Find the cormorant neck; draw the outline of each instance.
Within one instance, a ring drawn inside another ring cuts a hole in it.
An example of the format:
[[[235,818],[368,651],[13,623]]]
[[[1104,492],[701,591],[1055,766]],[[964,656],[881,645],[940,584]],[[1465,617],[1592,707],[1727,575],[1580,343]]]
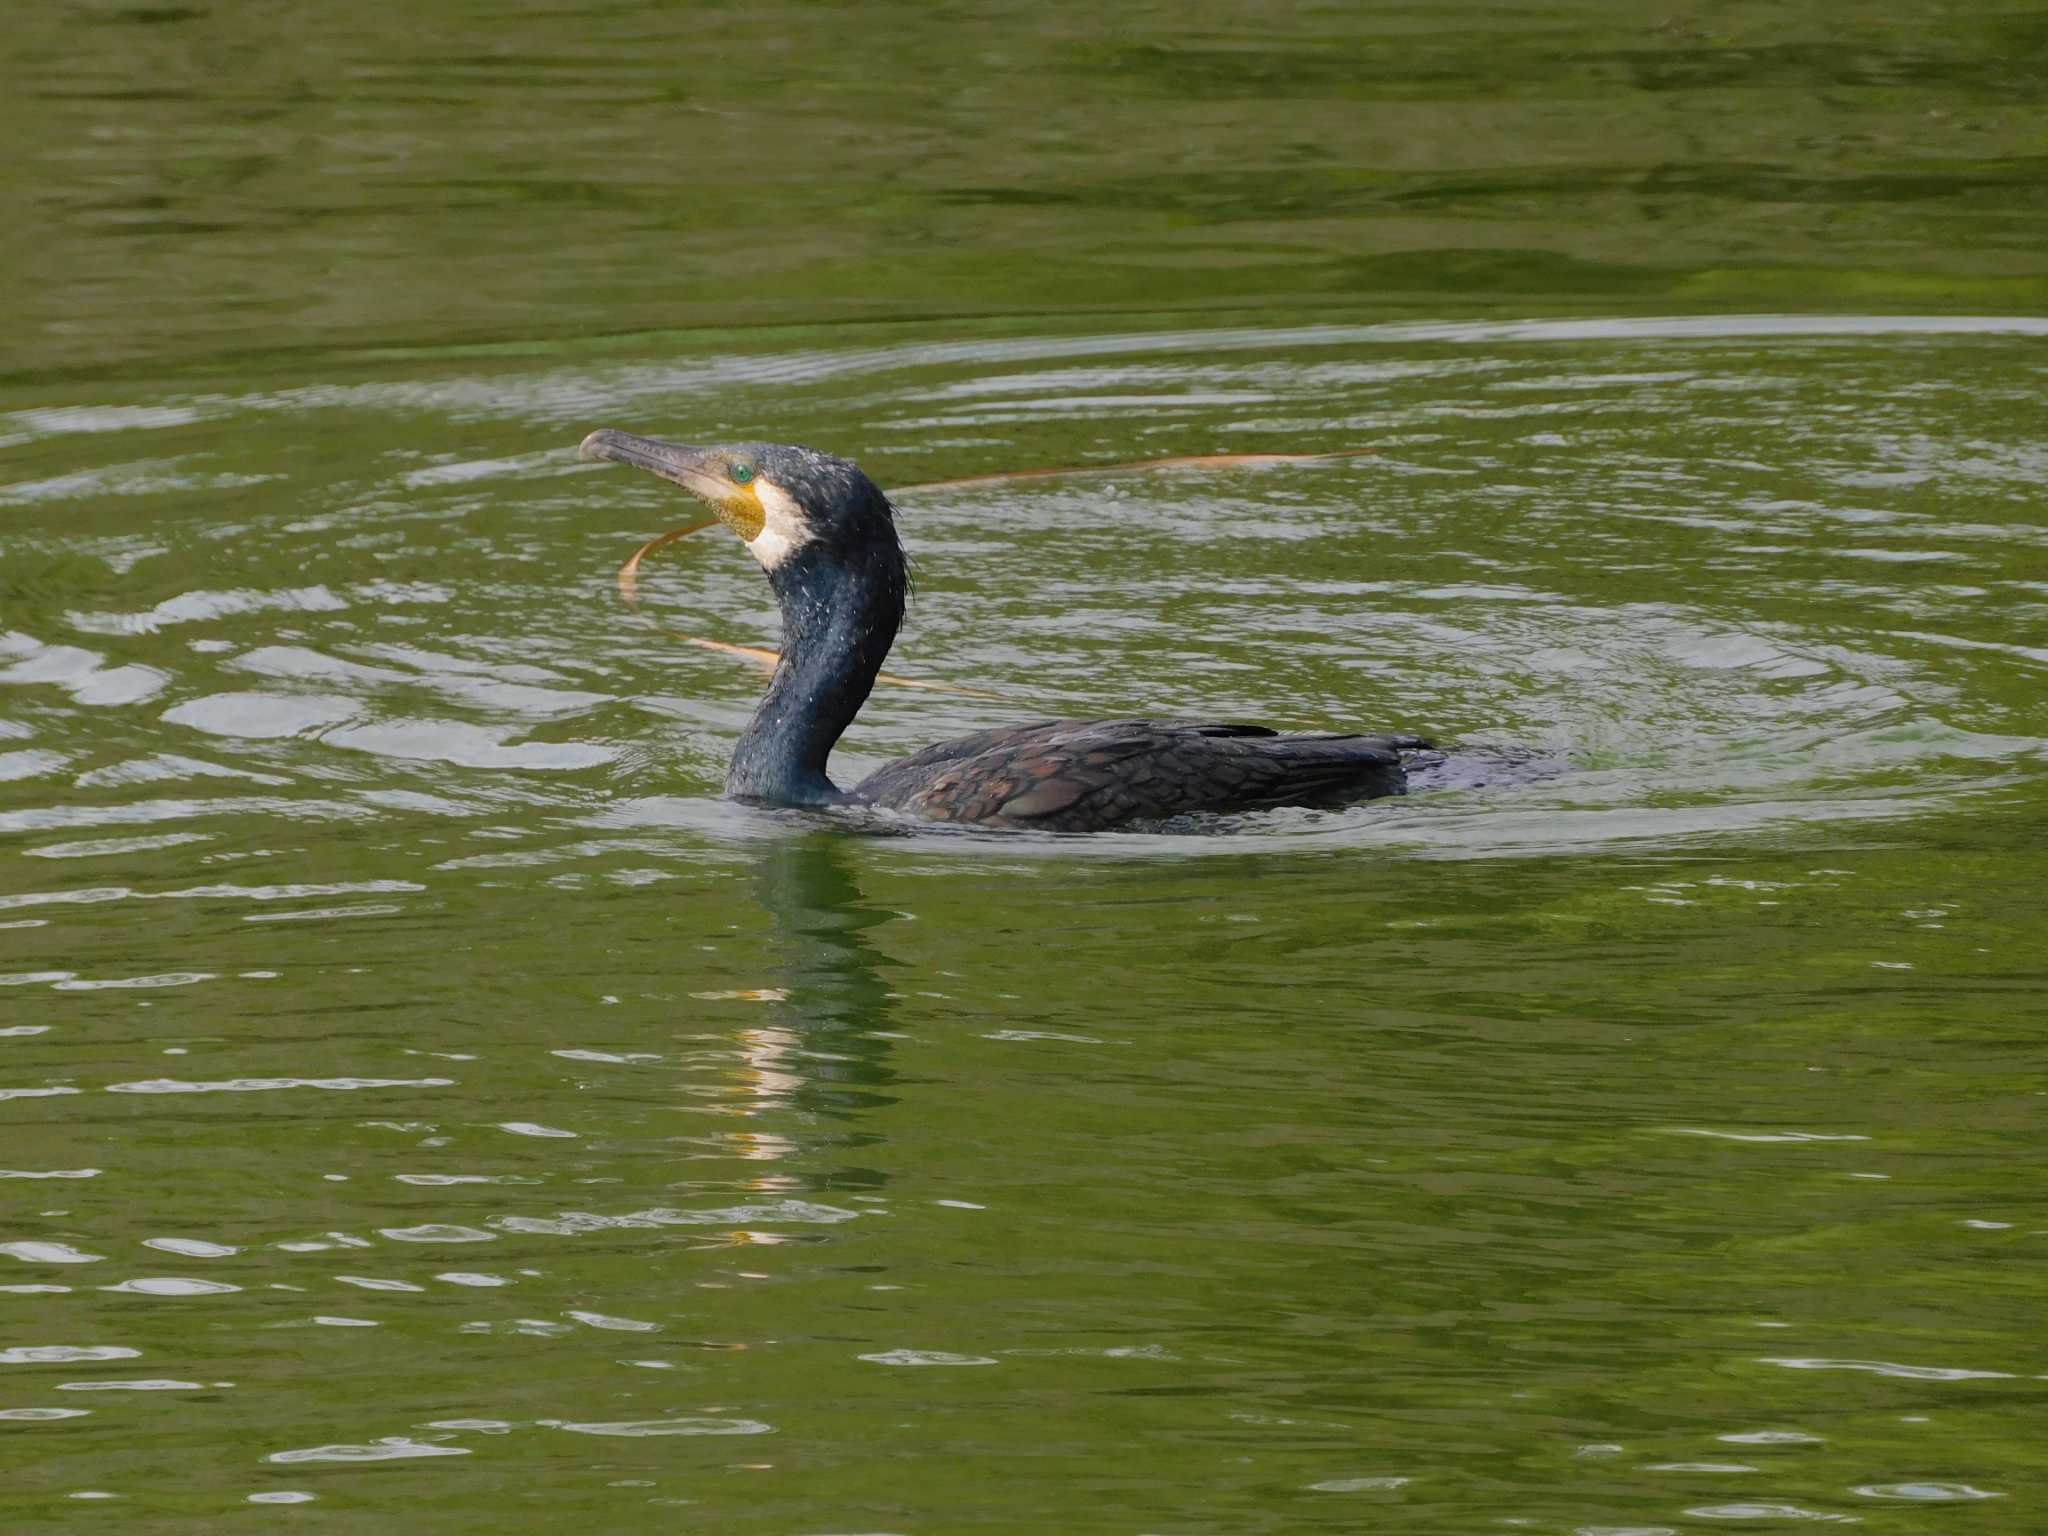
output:
[[[825,773],[828,755],[869,694],[900,624],[908,584],[902,550],[892,537],[846,554],[812,544],[791,552],[767,573],[783,613],[782,652],[764,699],[737,744],[725,783],[728,795],[790,806],[830,804],[845,798]]]

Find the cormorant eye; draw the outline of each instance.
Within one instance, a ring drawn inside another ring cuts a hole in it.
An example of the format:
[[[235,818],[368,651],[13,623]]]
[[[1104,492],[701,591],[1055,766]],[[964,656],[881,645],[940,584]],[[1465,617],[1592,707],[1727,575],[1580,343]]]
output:
[[[753,466],[743,463],[733,464],[729,470],[729,478],[736,484],[744,486],[754,478],[756,472]]]

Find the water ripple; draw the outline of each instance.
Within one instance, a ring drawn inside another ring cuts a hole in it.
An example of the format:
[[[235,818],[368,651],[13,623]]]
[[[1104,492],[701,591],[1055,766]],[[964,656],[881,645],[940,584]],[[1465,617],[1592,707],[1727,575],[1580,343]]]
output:
[[[1977,1488],[1968,1484],[1929,1482],[1901,1482],[1897,1483],[1860,1485],[1850,1491],[1862,1496],[1887,1500],[1919,1502],[1945,1502],[1976,1501],[2005,1497],[2002,1493]]]
[[[543,1425],[574,1433],[594,1436],[634,1438],[656,1436],[728,1436],[774,1433],[774,1426],[758,1420],[738,1418],[679,1417],[653,1420],[597,1422],[586,1421],[542,1420]]]
[[[342,1092],[397,1087],[444,1087],[453,1085],[456,1080],[439,1077],[412,1079],[342,1076],[325,1078],[275,1077],[251,1077],[201,1081],[160,1078],[108,1084],[103,1090],[110,1093],[145,1094],[174,1094],[228,1092],[256,1092],[303,1088]]]
[[[992,1357],[968,1355],[944,1351],[899,1348],[883,1352],[862,1354],[857,1357],[866,1362],[895,1366],[928,1367],[996,1365],[998,1361]]]
[[[48,1264],[83,1264],[103,1261],[105,1255],[90,1253],[66,1243],[50,1241],[25,1240],[0,1243],[0,1253],[25,1262]]]
[[[241,1291],[242,1287],[224,1282],[182,1277],[144,1277],[102,1287],[105,1291],[158,1296],[184,1297],[223,1294]]]
[[[333,1444],[271,1453],[264,1460],[279,1464],[316,1463],[354,1463],[469,1455],[470,1451],[463,1447],[423,1442],[395,1435],[364,1444]]]
[[[1688,1508],[1684,1513],[1695,1518],[1746,1521],[1810,1521],[1828,1523],[1856,1523],[1858,1517],[1811,1510],[1787,1502],[1739,1502]]]
[[[44,1346],[18,1346],[0,1349],[0,1364],[71,1363],[138,1358],[142,1351],[122,1346],[99,1345],[91,1346],[48,1345]]]
[[[0,1170],[0,1178],[33,1179],[81,1179],[97,1177],[104,1171],[97,1168],[46,1170]]]
[[[1758,1362],[1797,1370],[1836,1370],[1862,1372],[1903,1379],[1945,1381],[2014,1379],[2013,1373],[1952,1367],[1916,1366],[1883,1361],[1802,1357],[1761,1357]]]

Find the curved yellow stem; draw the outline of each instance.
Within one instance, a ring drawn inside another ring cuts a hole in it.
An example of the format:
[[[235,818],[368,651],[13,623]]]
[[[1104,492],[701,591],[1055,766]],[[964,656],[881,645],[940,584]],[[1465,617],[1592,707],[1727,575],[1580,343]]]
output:
[[[1375,450],[1367,448],[1304,454],[1226,454],[1181,456],[1098,465],[1070,466],[1001,472],[909,485],[889,492],[891,496],[1024,480],[1051,478],[1078,474],[1117,475],[1177,468],[1201,469],[1258,468],[1335,462],[1373,454]]]
[[[888,493],[898,495],[1079,474],[1113,475],[1172,469],[1260,468],[1333,462],[1371,454],[1370,448],[1308,454],[1228,454],[1183,456],[1111,464],[1018,470],[912,484]],[[638,571],[644,559],[658,549],[717,524],[715,518],[672,529],[642,544],[617,572],[617,587],[628,608],[638,613]],[[660,631],[697,648],[748,659],[772,668],[780,659],[778,652],[764,648],[739,645],[677,631],[652,620]],[[963,686],[884,673],[877,674],[877,682],[899,687],[998,700],[1002,695]]]

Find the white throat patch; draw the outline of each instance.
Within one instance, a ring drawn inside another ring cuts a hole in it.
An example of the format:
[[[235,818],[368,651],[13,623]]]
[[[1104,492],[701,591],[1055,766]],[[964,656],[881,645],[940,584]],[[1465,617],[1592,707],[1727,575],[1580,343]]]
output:
[[[765,571],[772,571],[784,563],[797,550],[814,539],[814,532],[800,505],[786,492],[772,482],[757,477],[752,487],[764,514],[763,530],[747,543],[747,548]]]

